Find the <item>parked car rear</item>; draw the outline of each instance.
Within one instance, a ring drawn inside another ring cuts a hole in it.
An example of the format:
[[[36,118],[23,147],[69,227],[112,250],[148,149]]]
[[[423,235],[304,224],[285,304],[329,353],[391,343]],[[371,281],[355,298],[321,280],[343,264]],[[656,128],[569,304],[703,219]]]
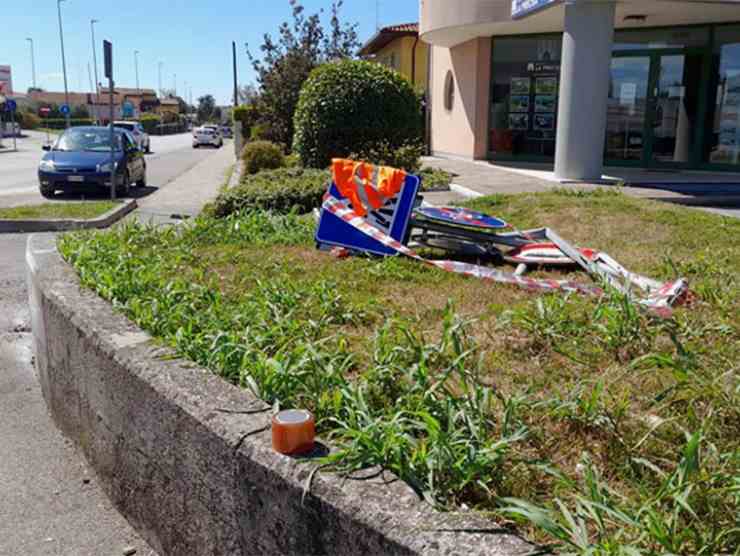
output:
[[[150,139],[149,135],[145,132],[141,123],[136,121],[114,121],[114,127],[120,128],[129,131],[134,138],[139,149],[147,153],[151,153]]]
[[[217,127],[211,126],[203,126],[195,129],[193,132],[193,148],[197,148],[203,145],[211,145],[217,147],[221,147],[223,144],[223,139]]]

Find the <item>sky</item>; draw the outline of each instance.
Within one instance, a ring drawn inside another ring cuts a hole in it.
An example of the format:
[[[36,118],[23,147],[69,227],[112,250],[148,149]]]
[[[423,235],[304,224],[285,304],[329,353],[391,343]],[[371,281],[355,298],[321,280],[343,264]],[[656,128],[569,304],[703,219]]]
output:
[[[139,85],[143,88],[158,88],[158,62],[162,62],[162,88],[172,89],[177,83],[177,93],[184,97],[192,91],[193,102],[202,94],[213,94],[218,104],[230,104],[233,95],[231,41],[237,42],[238,78],[239,84],[254,83],[255,77],[245,53],[245,42],[257,52],[264,33],[276,34],[279,24],[290,17],[289,0],[64,0],[61,4],[69,92],[89,92],[88,62],[94,79],[90,19],[98,19],[95,29],[99,81],[103,81],[102,40],[107,39],[113,43],[115,84],[122,87],[136,87],[134,53],[138,49]],[[24,93],[32,83],[30,44],[25,38],[33,38],[37,85],[49,91],[63,91],[63,76],[56,0],[3,0],[0,15],[0,65],[12,65],[13,89]],[[341,13],[343,21],[358,23],[358,32],[361,43],[370,38],[376,30],[376,0],[345,0]],[[378,0],[378,20],[381,26],[418,21],[418,0]],[[307,12],[329,11],[331,0],[302,0]]]

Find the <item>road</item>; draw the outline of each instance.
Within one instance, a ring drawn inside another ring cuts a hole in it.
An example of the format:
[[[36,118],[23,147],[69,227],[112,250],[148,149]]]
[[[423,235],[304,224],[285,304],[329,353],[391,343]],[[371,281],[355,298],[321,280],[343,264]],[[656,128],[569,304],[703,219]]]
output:
[[[30,322],[25,281],[25,248],[27,236],[21,234],[0,234],[0,556],[120,556],[134,550],[136,556],[157,556],[148,545],[112,506],[84,459],[55,427],[47,411],[33,367]],[[217,191],[226,169],[233,160],[230,143],[221,150],[192,149],[189,134],[152,138],[153,154],[147,155],[150,186],[139,201],[144,206],[143,215],[172,212],[173,207],[191,214]],[[37,192],[35,171],[40,157],[42,138],[35,134],[19,142],[19,153],[0,152],[0,206],[46,202]]]
[[[18,152],[0,150],[0,207],[9,207],[27,204],[37,204],[49,201],[41,196],[38,191],[37,167],[43,153],[42,147],[46,139],[45,133],[33,132],[24,132],[29,136],[18,139]],[[168,136],[151,136],[152,154],[146,154],[148,186],[144,194],[149,194],[166,185],[178,176],[213,154],[211,149],[192,149],[190,133]],[[88,198],[98,197],[103,199],[108,196],[104,190]],[[79,200],[79,197],[66,196],[58,201]],[[137,195],[143,194],[135,191]]]

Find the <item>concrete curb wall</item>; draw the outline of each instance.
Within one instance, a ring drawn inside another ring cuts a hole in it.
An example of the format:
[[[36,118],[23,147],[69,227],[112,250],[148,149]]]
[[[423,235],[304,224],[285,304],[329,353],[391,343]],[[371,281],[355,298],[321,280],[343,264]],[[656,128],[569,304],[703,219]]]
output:
[[[54,237],[30,236],[27,249],[28,282],[37,370],[46,402],[57,425],[83,451],[115,506],[161,555],[282,554],[524,555],[534,547],[472,513],[444,514],[433,511],[403,483],[389,476],[347,479],[331,473],[316,473],[309,493],[302,502],[305,484],[315,467],[309,459],[297,459],[278,455],[270,449],[269,412],[253,413],[264,405],[245,391],[194,365],[167,357],[172,352],[156,345],[149,337],[93,293],[81,289],[75,273],[57,254]],[[223,409],[245,413],[226,413]]]
[[[137,202],[133,199],[125,201],[120,205],[110,210],[102,215],[92,219],[52,219],[46,220],[36,219],[24,220],[16,219],[12,220],[8,219],[0,219],[0,233],[31,233],[64,231],[80,229],[105,228],[116,222],[132,211],[137,207]]]

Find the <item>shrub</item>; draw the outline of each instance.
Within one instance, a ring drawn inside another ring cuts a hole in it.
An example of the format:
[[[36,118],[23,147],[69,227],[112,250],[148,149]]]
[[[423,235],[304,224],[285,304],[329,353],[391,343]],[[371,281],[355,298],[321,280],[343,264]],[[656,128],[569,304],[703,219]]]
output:
[[[145,113],[140,116],[139,120],[143,127],[146,133],[151,134],[155,132],[157,127],[161,122],[161,118],[155,114],[151,114]]]
[[[420,166],[420,157],[423,153],[423,146],[419,143],[411,143],[403,145],[397,148],[392,148],[389,142],[385,141],[368,146],[363,150],[350,154],[349,158],[402,169],[412,173],[418,173]]]
[[[242,126],[242,138],[249,139],[253,126],[257,123],[259,115],[259,110],[255,104],[250,104],[248,105],[241,105],[234,108],[232,112],[232,116],[234,123],[241,122]]]
[[[268,124],[264,122],[257,122],[251,127],[249,135],[249,140],[254,141],[270,141],[276,136],[270,129]]]
[[[35,114],[31,112],[19,112],[17,115],[19,116],[18,121],[19,125],[24,129],[33,130],[39,128],[41,124],[41,119]]]
[[[448,190],[453,177],[451,173],[441,169],[429,167],[424,167],[417,173],[422,180],[421,187],[423,191]]]
[[[274,170],[263,171],[253,175],[245,175],[240,184],[221,193],[209,207],[210,214],[217,217],[224,217],[243,210],[256,209],[269,210],[282,213],[294,212],[306,213],[319,206],[331,178],[329,171],[298,168],[283,168]]]
[[[246,144],[242,151],[241,156],[244,166],[245,173],[250,174],[254,174],[262,170],[276,169],[284,166],[284,155],[281,148],[277,145],[268,141],[255,141]]]
[[[293,148],[300,155],[304,166],[322,168],[328,166],[332,157],[345,157],[352,153],[367,152],[384,144],[391,150],[420,141],[422,128],[422,116],[420,99],[409,82],[398,73],[379,64],[364,61],[344,60],[323,65],[313,70],[302,88],[295,116],[295,134]]]

